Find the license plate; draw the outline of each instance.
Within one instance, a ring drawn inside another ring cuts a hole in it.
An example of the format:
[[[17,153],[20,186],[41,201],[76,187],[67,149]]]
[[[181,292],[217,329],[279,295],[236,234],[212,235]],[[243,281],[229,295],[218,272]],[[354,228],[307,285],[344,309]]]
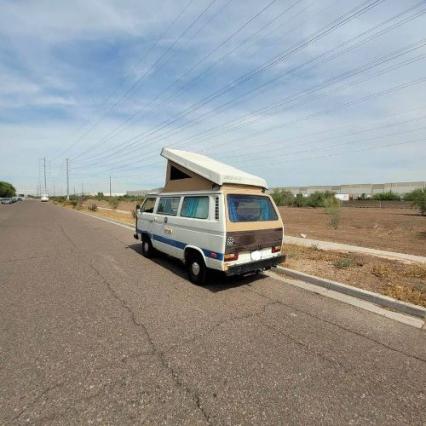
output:
[[[260,251],[255,251],[251,252],[251,260],[256,261],[261,260],[262,256],[262,252]]]

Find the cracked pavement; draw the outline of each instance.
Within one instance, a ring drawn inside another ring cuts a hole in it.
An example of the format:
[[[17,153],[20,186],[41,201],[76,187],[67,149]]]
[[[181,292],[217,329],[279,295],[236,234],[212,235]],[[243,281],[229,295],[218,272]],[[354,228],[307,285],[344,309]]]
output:
[[[264,276],[228,279],[213,273],[206,287],[193,286],[187,279],[180,263],[162,256],[149,260],[142,257],[139,245],[128,230],[55,206],[34,201],[0,207],[0,424],[334,424],[425,424],[426,354],[425,332]]]

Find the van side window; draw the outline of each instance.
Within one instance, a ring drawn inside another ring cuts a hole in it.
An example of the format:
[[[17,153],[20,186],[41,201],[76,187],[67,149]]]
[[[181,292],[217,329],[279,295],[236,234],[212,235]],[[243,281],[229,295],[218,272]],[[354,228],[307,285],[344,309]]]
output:
[[[153,213],[156,200],[156,198],[146,198],[140,210],[142,212],[149,213]]]
[[[171,166],[170,173],[170,180],[178,180],[190,178],[192,177],[183,172],[177,168],[173,166]]]
[[[202,219],[207,219],[209,214],[209,196],[189,196],[184,198],[180,215],[183,217]]]
[[[159,204],[157,210],[157,214],[176,216],[177,214],[178,209],[180,200],[180,197],[160,197]]]

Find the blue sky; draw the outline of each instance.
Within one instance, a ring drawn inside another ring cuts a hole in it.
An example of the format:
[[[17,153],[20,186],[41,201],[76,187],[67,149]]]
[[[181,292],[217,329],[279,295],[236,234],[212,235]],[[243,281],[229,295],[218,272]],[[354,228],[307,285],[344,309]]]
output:
[[[264,177],[271,186],[424,180],[426,159],[426,2],[379,0],[373,1],[254,0],[118,1],[0,1],[0,179],[11,181],[21,191],[35,191],[41,180],[40,158],[47,157],[48,192],[65,192],[65,158],[70,158],[70,186],[80,191],[107,191],[110,174],[114,192],[162,186],[165,162],[159,155],[162,146],[166,146],[200,152]]]

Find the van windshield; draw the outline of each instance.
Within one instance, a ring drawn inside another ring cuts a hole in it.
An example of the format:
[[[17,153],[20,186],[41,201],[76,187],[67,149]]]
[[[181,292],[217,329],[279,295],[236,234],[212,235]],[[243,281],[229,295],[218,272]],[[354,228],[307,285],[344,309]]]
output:
[[[234,222],[242,222],[265,221],[271,221],[278,220],[278,217],[273,205],[268,196],[263,196],[240,194],[231,194],[227,196],[229,221]]]

